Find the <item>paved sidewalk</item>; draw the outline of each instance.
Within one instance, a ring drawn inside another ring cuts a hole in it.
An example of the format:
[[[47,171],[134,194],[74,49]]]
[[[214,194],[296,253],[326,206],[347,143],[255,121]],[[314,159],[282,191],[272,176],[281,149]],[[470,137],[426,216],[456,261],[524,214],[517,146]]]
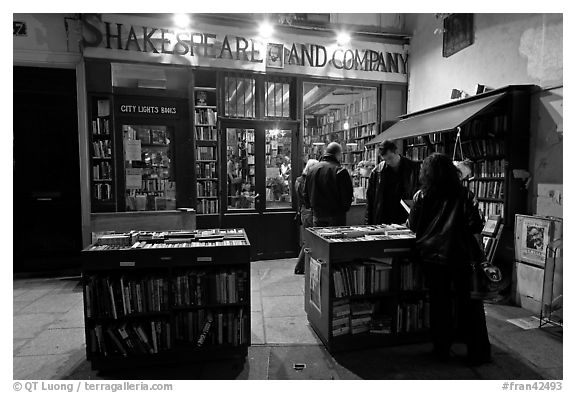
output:
[[[487,305],[487,321],[493,347],[494,361],[490,364],[474,368],[465,367],[463,360],[465,349],[460,345],[454,346],[452,359],[442,363],[430,356],[430,344],[423,344],[349,352],[333,357],[327,352],[308,325],[303,307],[304,277],[293,275],[294,260],[252,262],[252,345],[245,363],[223,361],[198,364],[134,370],[114,374],[102,374],[91,370],[85,358],[85,351],[82,296],[77,279],[28,279],[14,280],[14,331],[13,374],[15,379],[509,379],[562,379],[562,340],[539,329],[524,330],[511,324],[506,320],[529,316],[528,312],[516,307]],[[293,363],[306,363],[306,368],[300,372],[293,369]]]

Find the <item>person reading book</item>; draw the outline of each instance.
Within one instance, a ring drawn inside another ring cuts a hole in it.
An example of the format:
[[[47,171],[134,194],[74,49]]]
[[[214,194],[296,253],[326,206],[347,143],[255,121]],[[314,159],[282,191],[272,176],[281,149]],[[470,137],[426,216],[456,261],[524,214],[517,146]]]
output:
[[[367,203],[365,218],[366,224],[404,224],[409,214],[402,205],[401,200],[411,200],[418,188],[418,168],[415,162],[397,153],[397,147],[392,141],[384,141],[379,146],[379,154],[382,161],[372,172],[369,179],[366,195]]]
[[[469,363],[474,366],[490,361],[491,349],[486,324],[483,301],[479,299],[472,299],[470,294],[472,270],[471,262],[484,259],[483,251],[477,243],[481,238],[480,234],[484,224],[473,194],[460,182],[460,174],[450,158],[443,154],[434,153],[424,160],[420,173],[421,189],[416,193],[408,221],[408,227],[417,234],[415,248],[419,256],[430,291],[430,314],[431,330],[435,353],[442,358],[448,358],[455,335],[453,328],[455,318],[459,321],[458,325],[467,345]],[[456,305],[456,313],[454,313],[452,304],[455,299]]]

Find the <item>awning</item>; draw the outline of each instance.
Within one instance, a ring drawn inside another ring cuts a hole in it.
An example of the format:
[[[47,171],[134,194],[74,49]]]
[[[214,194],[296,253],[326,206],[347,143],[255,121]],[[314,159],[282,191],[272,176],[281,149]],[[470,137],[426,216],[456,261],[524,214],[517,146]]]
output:
[[[371,145],[387,140],[400,139],[419,136],[438,132],[451,130],[461,125],[477,114],[504,97],[506,92],[474,100],[458,103],[448,106],[443,106],[439,108],[402,116],[399,121],[378,135],[367,144]]]

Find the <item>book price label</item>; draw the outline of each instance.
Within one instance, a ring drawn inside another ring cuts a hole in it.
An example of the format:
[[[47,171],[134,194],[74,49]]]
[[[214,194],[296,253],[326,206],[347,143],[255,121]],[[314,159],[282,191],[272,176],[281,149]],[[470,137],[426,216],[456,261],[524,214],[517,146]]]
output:
[[[118,264],[120,264],[120,267],[134,267],[136,265],[135,261],[122,261]]]

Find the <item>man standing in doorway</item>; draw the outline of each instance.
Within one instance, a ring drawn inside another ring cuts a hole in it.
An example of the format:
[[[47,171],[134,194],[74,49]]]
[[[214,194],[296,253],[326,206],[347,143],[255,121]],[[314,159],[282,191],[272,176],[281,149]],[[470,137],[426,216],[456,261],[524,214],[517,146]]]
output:
[[[392,141],[384,141],[379,146],[379,155],[382,160],[371,173],[368,184],[367,195],[366,224],[404,224],[408,217],[408,213],[401,203],[401,200],[411,200],[418,189],[418,165],[413,161],[405,157],[401,156],[397,153],[397,147]]]
[[[346,169],[341,166],[340,162],[342,154],[342,148],[337,142],[332,142],[327,146],[326,151],[318,164],[311,168],[306,179],[304,194],[304,199],[307,206],[311,206],[313,215],[313,226],[342,226],[346,225],[346,213],[350,208],[353,197],[353,188],[350,175]]]

